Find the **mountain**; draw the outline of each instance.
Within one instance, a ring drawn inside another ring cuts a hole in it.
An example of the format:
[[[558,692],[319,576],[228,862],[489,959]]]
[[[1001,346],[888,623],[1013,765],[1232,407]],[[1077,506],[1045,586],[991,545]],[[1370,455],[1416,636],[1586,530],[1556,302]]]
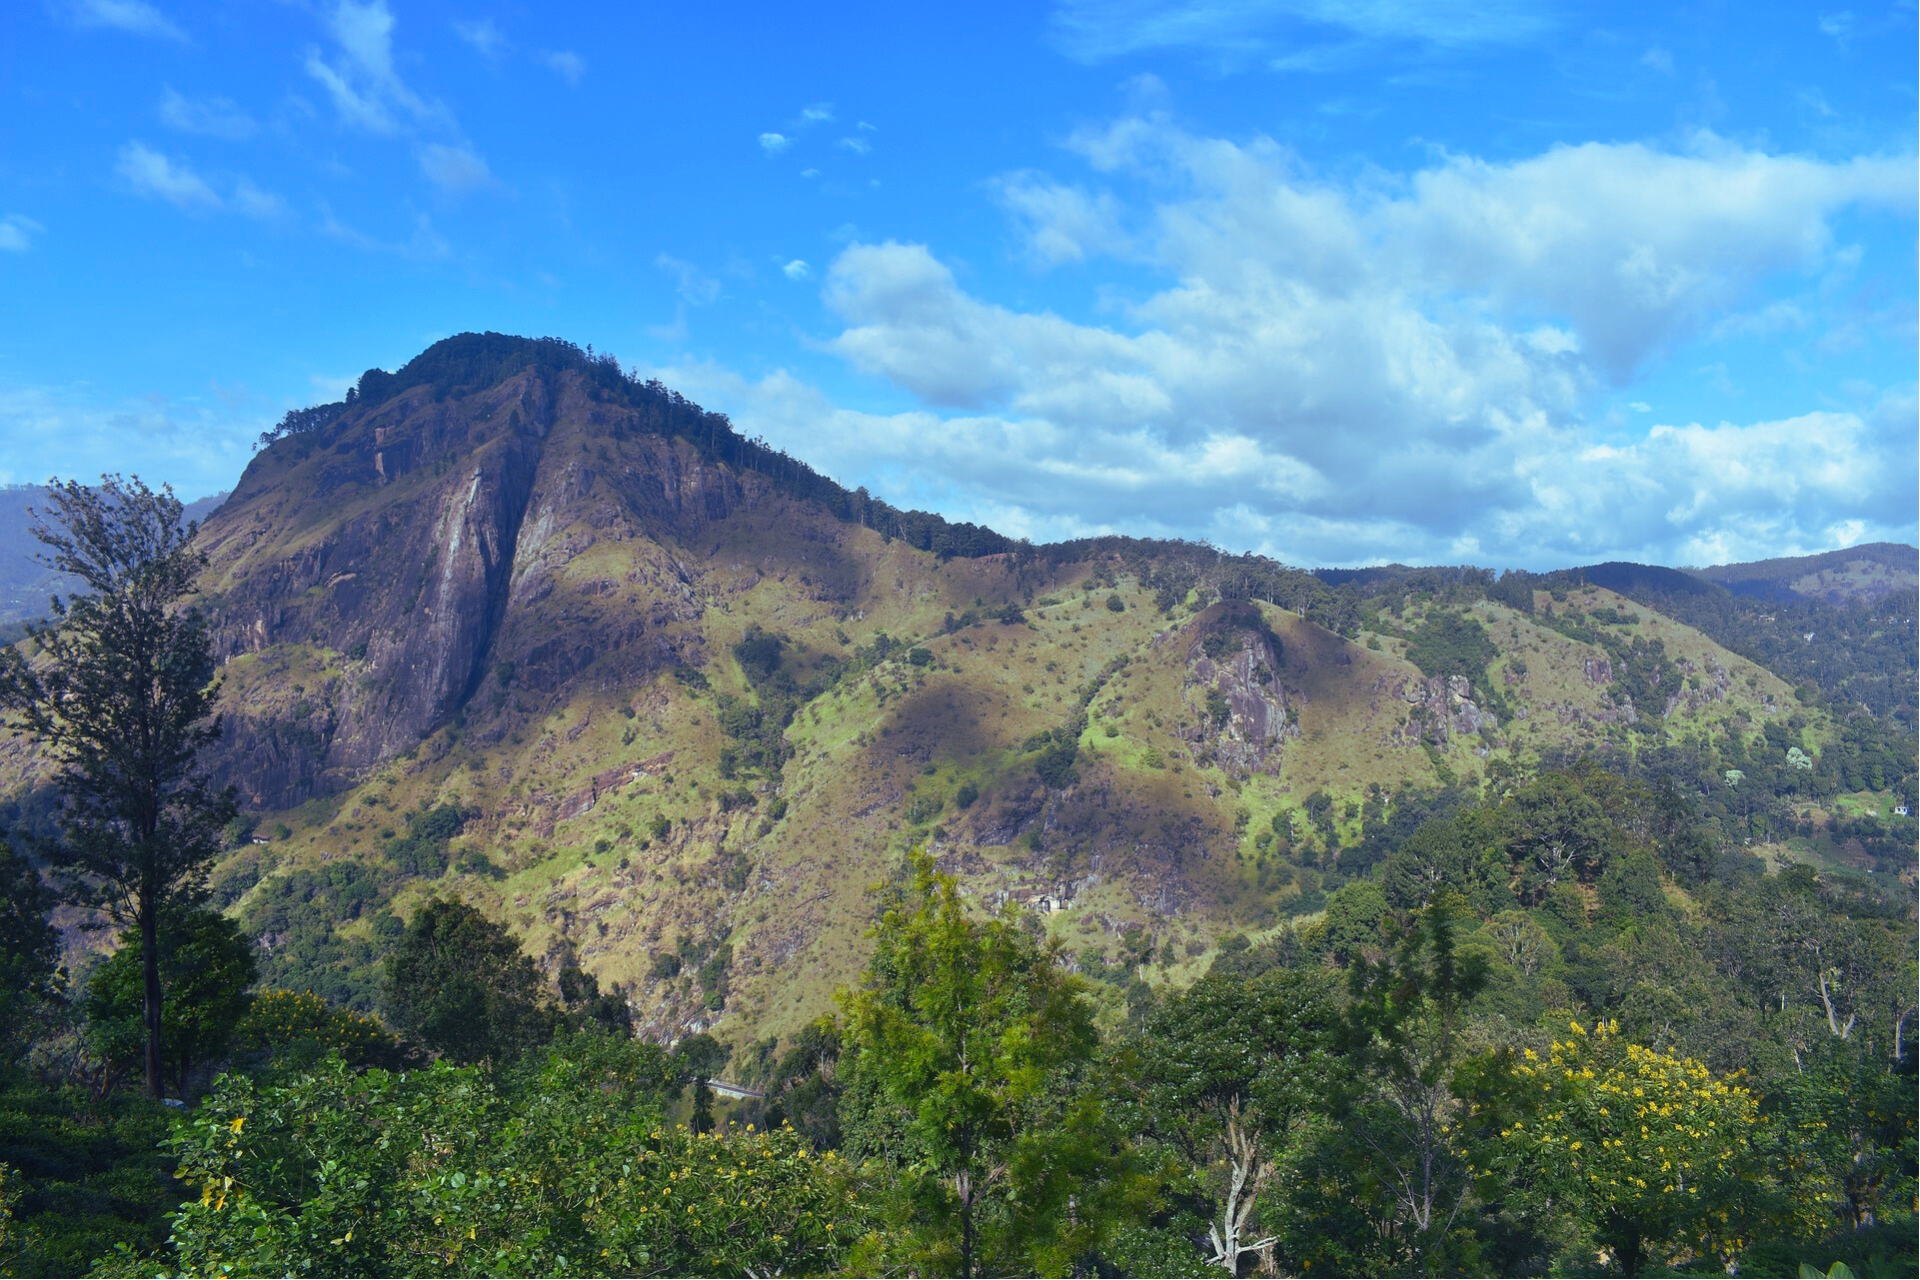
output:
[[[1831,604],[1874,599],[1920,585],[1920,549],[1895,543],[1874,543],[1813,555],[1725,565],[1689,571],[1701,578],[1724,586],[1735,594],[1773,600],[1815,600]]]
[[[848,491],[676,395],[562,343],[463,334],[391,374],[373,369],[342,402],[288,415],[205,526],[203,598],[223,666],[220,779],[238,787],[257,825],[216,868],[211,889],[261,943],[270,980],[372,1005],[377,959],[411,909],[434,895],[458,895],[511,924],[551,968],[571,957],[628,998],[650,1035],[719,1025],[729,1039],[792,1032],[859,971],[874,888],[892,880],[909,843],[926,843],[981,904],[1030,903],[1092,973],[1133,928],[1191,978],[1223,935],[1312,910],[1422,820],[1528,769],[1585,754],[1665,771],[1734,819],[1723,770],[1762,780],[1801,749],[1844,790],[1913,787],[1897,726],[1835,717],[1821,694],[1590,578],[1422,568],[1319,576],[1197,545],[1107,538],[1037,548]],[[0,740],[0,781],[16,788],[15,822],[43,813],[31,748]],[[1824,854],[1874,865],[1878,847],[1827,841]]]

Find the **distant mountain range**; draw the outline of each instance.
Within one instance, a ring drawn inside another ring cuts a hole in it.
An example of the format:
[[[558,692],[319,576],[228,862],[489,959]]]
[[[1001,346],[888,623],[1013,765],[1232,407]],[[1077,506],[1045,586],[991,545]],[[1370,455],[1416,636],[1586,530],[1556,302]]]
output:
[[[270,979],[365,1006],[397,919],[431,894],[456,894],[508,922],[551,965],[571,956],[628,997],[649,1032],[665,1036],[724,1022],[730,1038],[790,1031],[824,1010],[863,962],[870,889],[896,875],[905,845],[925,842],[981,903],[1030,902],[1090,965],[1129,926],[1195,970],[1222,934],[1311,910],[1421,820],[1506,777],[1581,755],[1660,763],[1717,804],[1726,767],[1758,780],[1800,751],[1849,790],[1912,791],[1915,549],[1882,546],[1695,572],[1618,564],[1504,577],[1469,568],[1303,571],[1198,545],[1113,537],[1036,547],[847,490],[656,383],[638,383],[565,343],[467,334],[438,344],[396,372],[370,371],[343,401],[289,415],[206,522],[204,597],[223,666],[221,780],[239,787],[264,843],[235,843],[211,886],[261,942]],[[16,824],[36,821],[39,765],[26,743],[0,738],[0,788]],[[17,619],[32,608],[21,519],[5,515],[6,595]]]
[[[44,549],[32,534],[35,509],[44,508],[48,487],[37,485],[0,485],[0,638],[17,632],[23,622],[46,615],[49,597],[70,592],[73,580],[52,571],[37,558]],[[184,517],[188,522],[203,521],[227,499],[225,492],[208,496],[185,505]]]

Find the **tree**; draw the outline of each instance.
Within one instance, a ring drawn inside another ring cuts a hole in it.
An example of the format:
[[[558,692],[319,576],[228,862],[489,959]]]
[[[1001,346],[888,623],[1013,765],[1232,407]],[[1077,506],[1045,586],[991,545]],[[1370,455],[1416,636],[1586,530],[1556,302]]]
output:
[[[511,933],[466,904],[436,899],[419,908],[387,960],[383,992],[394,1024],[436,1053],[462,1063],[507,1059],[553,1035],[555,1015],[542,998],[540,975]]]
[[[210,640],[197,612],[181,608],[206,560],[191,544],[197,525],[181,525],[182,505],[166,486],[156,493],[138,480],[106,475],[97,490],[71,481],[52,486],[52,521],[36,524],[35,536],[50,549],[47,564],[80,580],[86,591],[70,601],[53,600],[55,625],[30,632],[31,661],[19,648],[0,649],[0,703],[16,713],[15,725],[43,744],[55,766],[54,782],[63,799],[58,838],[48,847],[49,858],[67,873],[65,889],[80,902],[106,907],[118,921],[132,923],[142,941],[146,1088],[156,1098],[162,1090],[162,1001],[159,934],[163,910],[177,898],[193,896],[200,873],[221,847],[221,830],[236,811],[231,791],[217,792],[197,767],[200,753],[220,736],[212,709],[217,690]]]
[[[707,1033],[696,1033],[682,1038],[675,1047],[674,1058],[682,1077],[692,1088],[692,1111],[690,1126],[696,1134],[710,1132],[715,1125],[712,1111],[713,1095],[709,1082],[725,1065],[731,1055],[731,1048]]]
[[[505,1067],[456,1066],[444,1060],[417,1072],[355,1071],[336,1058],[270,1085],[233,1072],[176,1128],[172,1151],[191,1194],[174,1217],[168,1273],[275,1275],[735,1276],[841,1274],[852,1247],[879,1227],[858,1172],[836,1156],[814,1154],[794,1130],[728,1130],[701,1136],[663,1123],[667,1102],[678,1090],[677,1071],[659,1045],[590,1031],[562,1036]]]
[[[1602,797],[1616,789],[1608,777],[1589,767],[1574,771],[1543,774],[1514,795],[1506,807],[1510,833],[1506,847],[1522,892],[1530,904],[1539,904],[1558,883],[1577,881],[1590,883],[1599,876],[1623,833],[1610,818]]]
[[[51,897],[34,867],[0,839],[0,1050],[10,1056],[29,1024],[33,1007],[52,993],[59,940],[47,917]]]
[[[171,906],[161,916],[159,968],[165,1005],[162,1026],[163,1059],[185,1097],[194,1067],[211,1061],[227,1049],[251,1004],[250,988],[258,976],[252,946],[232,919],[212,910]],[[89,978],[85,1006],[96,1048],[110,1063],[138,1060],[144,1043],[143,1008],[144,943],[138,932],[124,934],[121,949],[104,961]]]
[[[930,856],[917,848],[910,856],[909,881],[874,929],[875,952],[860,989],[845,996],[846,1038],[861,1085],[879,1114],[866,1117],[866,1127],[886,1138],[854,1146],[891,1146],[903,1182],[923,1206],[958,1226],[951,1263],[960,1276],[974,1276],[980,1255],[978,1232],[983,1208],[997,1200],[1012,1202],[1017,1183],[1060,1174],[1058,1163],[1023,1160],[1022,1139],[1030,1137],[1058,1070],[1089,1062],[1098,1040],[1080,982],[1065,972],[1053,947],[1039,945],[1009,918],[975,919],[966,912],[954,879],[935,873]]]
[[[1760,1100],[1738,1081],[1716,1078],[1704,1065],[1623,1041],[1615,1024],[1598,1023],[1590,1029],[1575,1022],[1567,1039],[1554,1042],[1544,1059],[1528,1049],[1511,1073],[1527,1109],[1500,1133],[1506,1160],[1501,1171],[1509,1185],[1555,1201],[1580,1218],[1616,1268],[1630,1276],[1646,1268],[1708,1263],[1718,1269],[1732,1263],[1770,1207],[1783,1218],[1818,1211],[1818,1198],[1767,1197],[1795,1169],[1779,1165],[1761,1137]]]
[[[1465,900],[1445,889],[1406,923],[1394,951],[1375,960],[1361,957],[1349,968],[1350,1002],[1343,1029],[1344,1049],[1354,1075],[1335,1116],[1365,1163],[1357,1171],[1364,1197],[1380,1202],[1379,1226],[1385,1243],[1416,1271],[1432,1273],[1441,1267],[1470,1188],[1460,1127],[1466,1109],[1455,1090],[1454,1076],[1467,1058],[1467,1004],[1486,982],[1484,956],[1456,953],[1455,934]]]
[[[1185,1159],[1208,1172],[1213,1211],[1209,1229],[1213,1265],[1239,1276],[1243,1255],[1263,1253],[1274,1238],[1252,1239],[1260,1195],[1274,1174],[1276,1156],[1314,1114],[1324,1111],[1337,1068],[1333,1052],[1338,1017],[1326,977],[1318,969],[1282,969],[1250,978],[1212,972],[1187,991],[1168,999],[1149,1017],[1138,1055],[1141,1116],[1152,1133],[1177,1148]]]

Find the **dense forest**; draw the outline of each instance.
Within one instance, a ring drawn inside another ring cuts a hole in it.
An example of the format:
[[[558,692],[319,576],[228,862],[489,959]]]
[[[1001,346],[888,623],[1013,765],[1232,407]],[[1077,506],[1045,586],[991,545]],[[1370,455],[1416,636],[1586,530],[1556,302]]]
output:
[[[1672,787],[1579,763],[1440,802],[1310,920],[1227,940],[1208,975],[1184,991],[1144,980],[1171,958],[1139,931],[1113,956],[1061,954],[1030,912],[982,913],[917,849],[878,898],[870,966],[834,1016],[788,1041],[725,1045],[701,1034],[668,1049],[631,1038],[620,1006],[577,970],[546,983],[506,930],[449,901],[418,912],[385,959],[382,1020],[255,984],[252,946],[225,915],[186,906],[169,930],[166,1079],[198,1103],[173,1111],[124,1087],[138,1060],[137,939],[74,990],[57,975],[45,894],[17,855],[3,867],[8,1076],[0,1103],[11,1273],[472,1274],[1563,1274],[1778,1273],[1843,1261],[1859,1275],[1912,1271],[1915,1185],[1915,936],[1909,899],[1791,867],[1770,875]],[[718,1104],[707,1081],[723,1074],[762,1095]]]

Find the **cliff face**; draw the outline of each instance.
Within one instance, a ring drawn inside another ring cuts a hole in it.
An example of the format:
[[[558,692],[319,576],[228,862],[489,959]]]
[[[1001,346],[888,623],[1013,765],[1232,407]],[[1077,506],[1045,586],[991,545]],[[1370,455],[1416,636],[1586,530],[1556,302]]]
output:
[[[458,715],[486,683],[548,693],[597,663],[613,681],[637,681],[680,656],[672,625],[699,617],[689,572],[657,540],[693,537],[738,509],[756,480],[703,462],[687,442],[642,432],[635,410],[594,403],[578,375],[530,370],[478,394],[440,400],[424,387],[344,416],[324,431],[279,442],[259,456],[202,535],[212,560],[207,602],[220,655],[230,661],[306,645],[317,655],[298,695],[275,698],[262,689],[228,701],[229,734],[217,769],[254,807],[285,808],[335,791]],[[572,599],[553,600],[566,568],[602,542],[635,546],[620,573],[573,585]],[[617,597],[635,608],[608,608]]]

